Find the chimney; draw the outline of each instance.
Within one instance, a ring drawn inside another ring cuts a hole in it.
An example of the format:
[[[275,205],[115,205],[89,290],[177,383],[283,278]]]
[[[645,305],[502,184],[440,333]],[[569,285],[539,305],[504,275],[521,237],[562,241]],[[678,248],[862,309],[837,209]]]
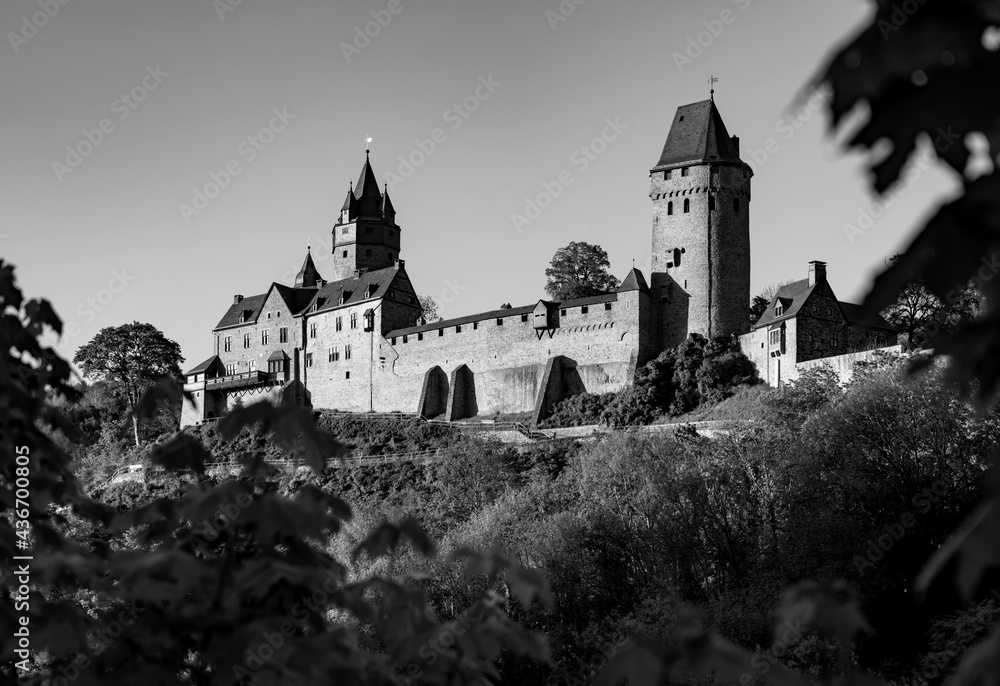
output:
[[[239,304],[244,298],[244,296],[239,294],[235,294],[237,295],[234,295],[234,299],[233,303],[235,304]]]
[[[821,261],[814,261],[809,262],[808,282],[810,287],[811,287],[821,282],[825,282],[827,277],[826,270],[826,263]]]
[[[737,157],[739,157],[740,151],[740,141],[739,137],[734,135],[735,136],[731,136],[731,141],[735,149]]]

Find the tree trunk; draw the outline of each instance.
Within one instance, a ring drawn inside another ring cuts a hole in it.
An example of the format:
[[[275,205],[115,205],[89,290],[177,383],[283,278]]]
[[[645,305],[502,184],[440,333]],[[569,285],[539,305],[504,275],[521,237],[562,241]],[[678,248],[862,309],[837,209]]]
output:
[[[139,426],[139,422],[137,414],[133,406],[132,417],[132,421],[133,425],[134,433],[135,444],[137,447],[141,445],[140,441]]]

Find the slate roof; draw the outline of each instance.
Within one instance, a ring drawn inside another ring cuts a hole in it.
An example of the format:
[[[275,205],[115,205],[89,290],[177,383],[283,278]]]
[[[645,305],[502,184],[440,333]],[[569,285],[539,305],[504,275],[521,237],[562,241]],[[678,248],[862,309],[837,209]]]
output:
[[[297,316],[310,309],[315,301],[319,300],[318,312],[340,307],[339,301],[342,293],[349,294],[343,305],[354,304],[366,300],[364,296],[367,287],[372,286],[370,298],[376,298],[385,296],[396,275],[404,270],[392,267],[367,272],[358,277],[352,277],[328,283],[320,288],[294,288],[273,282],[267,293],[244,298],[240,303],[232,304],[214,330],[223,329],[242,325],[239,319],[241,313],[246,312],[247,316],[243,324],[254,323],[257,319],[272,289],[277,291],[293,316]]]
[[[218,355],[213,355],[192,369],[185,373],[185,375],[189,375],[204,372],[211,368],[217,364],[221,364],[221,360]]]
[[[307,255],[300,270],[295,277],[295,288],[307,288],[316,286],[317,279],[321,278],[313,260],[311,256],[311,251],[307,250]]]
[[[313,297],[308,304],[309,309],[315,301],[319,303],[318,312],[339,307],[341,295],[346,294],[344,305],[355,304],[370,298],[377,298],[385,296],[395,277],[403,271],[394,266],[366,272],[359,276],[354,276],[331,282],[318,289],[311,289]],[[370,285],[371,291],[369,298],[365,298],[365,291]]]
[[[243,298],[239,303],[232,304],[216,326],[216,330],[240,325],[240,315],[246,313],[246,321],[241,323],[248,323],[256,320],[266,300],[268,293],[252,296]]]
[[[359,216],[379,216],[382,204],[382,197],[366,151],[366,159],[360,174],[354,192],[358,205]]]
[[[788,319],[794,316],[812,293],[816,286],[809,286],[808,278],[781,286],[761,318],[755,323],[753,328],[759,328]],[[782,315],[775,317],[774,312],[775,301],[780,298],[787,301]]]
[[[740,161],[739,155],[717,108],[711,99],[682,106],[677,109],[666,141],[656,168],[678,164],[714,160]]]
[[[808,278],[781,286],[761,318],[753,325],[752,329],[759,329],[791,318],[795,316],[817,286],[809,286]],[[848,324],[861,328],[878,329],[895,332],[894,328],[879,315],[864,317],[862,313],[862,309],[860,305],[838,301],[838,305]],[[774,307],[778,299],[784,300],[785,305],[782,315],[775,317],[774,312]]]
[[[537,306],[537,300],[535,304],[507,309],[501,309],[430,323],[425,325],[403,328],[385,334],[385,338],[399,337],[405,335],[412,335],[449,327],[501,318],[519,317],[521,315],[532,314]],[[541,301],[558,308],[576,307],[607,302],[617,301],[617,292],[582,298],[573,299],[559,302]]]
[[[644,292],[649,293],[649,288],[641,272],[637,269],[633,267],[629,273],[618,288],[616,292],[625,292],[637,290]]]

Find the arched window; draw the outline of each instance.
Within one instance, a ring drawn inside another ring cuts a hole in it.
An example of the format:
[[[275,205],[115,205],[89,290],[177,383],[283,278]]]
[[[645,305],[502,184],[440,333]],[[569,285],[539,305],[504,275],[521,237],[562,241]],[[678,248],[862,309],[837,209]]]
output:
[[[675,248],[673,252],[674,254],[673,267],[680,267],[681,263],[681,258],[682,250],[679,248]]]
[[[689,213],[690,211],[690,200],[691,199],[687,198],[684,201],[684,205],[683,209],[684,213]]]
[[[667,209],[667,214],[672,216],[673,212],[673,203],[671,200],[668,204]]]

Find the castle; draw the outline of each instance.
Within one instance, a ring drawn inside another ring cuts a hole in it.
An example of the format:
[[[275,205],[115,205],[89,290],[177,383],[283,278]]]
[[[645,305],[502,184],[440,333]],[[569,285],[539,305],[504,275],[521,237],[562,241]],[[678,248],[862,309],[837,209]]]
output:
[[[838,301],[827,281],[824,262],[810,262],[808,278],[782,287],[756,324],[750,322],[750,215],[752,169],[740,158],[739,139],[730,135],[713,99],[678,107],[657,164],[650,170],[650,195],[653,205],[651,273],[648,280],[634,267],[612,293],[559,302],[546,300],[427,324],[401,257],[402,231],[387,190],[380,190],[367,155],[357,183],[350,188],[333,231],[334,272],[328,281],[320,275],[309,252],[292,286],[274,283],[262,295],[237,296],[212,332],[213,356],[186,373],[186,387],[197,404],[184,403],[182,427],[221,416],[235,403],[247,404],[261,400],[354,412],[408,412],[452,420],[503,413],[533,412],[536,421],[546,417],[557,402],[576,393],[619,391],[632,383],[635,370],[694,332],[709,337],[736,335],[763,378],[774,386],[793,378],[813,360],[846,368],[859,353],[895,344],[895,331],[879,317],[862,319],[856,306]]]

